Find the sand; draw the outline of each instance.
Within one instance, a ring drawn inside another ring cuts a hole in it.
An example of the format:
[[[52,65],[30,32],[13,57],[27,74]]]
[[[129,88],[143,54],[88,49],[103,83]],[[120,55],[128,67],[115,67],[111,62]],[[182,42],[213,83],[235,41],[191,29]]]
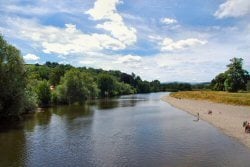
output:
[[[244,120],[250,122],[250,107],[242,106],[229,105],[220,103],[216,103],[208,101],[201,100],[179,99],[174,98],[169,96],[166,96],[161,99],[175,107],[185,111],[195,116],[196,117],[198,112],[201,119],[208,122],[214,126],[218,128],[225,134],[236,139],[245,145],[249,148],[250,148],[250,133],[245,133],[245,130],[242,125]],[[208,110],[212,110],[212,114],[208,114]]]

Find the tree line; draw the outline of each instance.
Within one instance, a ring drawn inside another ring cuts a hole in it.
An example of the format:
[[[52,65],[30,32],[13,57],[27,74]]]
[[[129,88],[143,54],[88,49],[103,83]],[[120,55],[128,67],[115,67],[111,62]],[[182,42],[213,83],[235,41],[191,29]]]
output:
[[[107,71],[101,69],[97,69],[82,67],[76,67],[69,65],[60,64],[52,62],[47,62],[43,65],[35,64],[36,65],[31,64],[25,65],[27,76],[28,81],[27,86],[34,94],[38,101],[38,106],[45,106],[51,104],[70,104],[78,102],[79,103],[83,102],[84,100],[102,97],[111,97],[121,95],[139,93],[143,93],[156,92],[160,91],[161,83],[157,80],[150,82],[142,80],[139,76],[136,76],[133,72],[131,75],[118,71],[111,70]]]
[[[34,110],[37,107],[43,107],[52,105],[82,103],[88,99],[118,96],[120,95],[140,93],[146,93],[164,91],[189,91],[195,89],[210,89],[220,91],[225,91],[236,92],[240,90],[250,90],[250,77],[248,72],[242,68],[243,63],[243,59],[239,58],[230,59],[231,63],[227,66],[228,68],[225,72],[218,75],[209,83],[201,83],[195,84],[174,82],[170,83],[161,83],[157,80],[149,81],[143,80],[138,76],[133,73],[129,74],[116,70],[112,70],[108,71],[100,69],[81,67],[77,67],[67,64],[61,64],[54,62],[47,62],[44,64],[25,64],[19,50],[6,42],[0,34],[0,119],[17,118],[23,113]]]
[[[161,85],[160,81],[156,80],[150,82],[142,79],[133,73],[129,74],[114,70],[107,71],[100,69],[81,67],[75,67],[68,64],[65,65],[53,62],[47,62],[43,65],[37,64],[25,64],[19,50],[6,42],[2,36],[0,36],[0,119],[17,118],[23,113],[33,110],[37,107],[43,107],[52,105],[63,104],[83,103],[85,100],[90,99],[116,96],[121,95],[138,93],[161,92]]]

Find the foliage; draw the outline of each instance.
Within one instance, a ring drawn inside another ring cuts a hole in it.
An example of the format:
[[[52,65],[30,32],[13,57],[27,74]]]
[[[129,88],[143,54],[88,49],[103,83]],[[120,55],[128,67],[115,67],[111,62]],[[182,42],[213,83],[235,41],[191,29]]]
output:
[[[201,83],[195,83],[191,85],[192,90],[209,90],[212,88],[210,87],[211,83],[209,82],[203,82]]]
[[[46,106],[50,105],[51,97],[50,85],[49,85],[48,81],[44,80],[42,82],[41,80],[37,86],[36,91],[38,101],[38,105],[41,106]]]
[[[241,58],[234,58],[230,60],[231,62],[228,66],[227,64],[228,70],[216,76],[215,79],[212,80],[211,85],[214,91],[215,90],[223,91],[225,90],[231,92],[236,92],[240,90],[246,90],[247,87],[246,87],[249,76],[248,72],[242,68],[243,63],[243,59]]]
[[[61,85],[57,88],[57,91],[58,93],[57,97],[60,102],[65,103],[65,102],[69,104],[77,102],[82,102],[86,99],[89,98],[93,98],[97,96],[98,95],[98,91],[97,86],[94,82],[92,78],[87,74],[77,69],[71,69],[65,73],[65,75],[62,79]]]
[[[250,93],[250,80],[248,80],[247,85],[247,91],[249,91]]]
[[[213,90],[220,91],[224,91],[225,89],[225,88],[224,84],[226,79],[226,75],[225,73],[221,73],[215,77],[216,78],[211,81],[211,86]]]
[[[65,72],[65,71],[62,66],[56,66],[56,67],[51,69],[49,76],[49,81],[51,85],[58,85],[60,82],[61,77],[63,77]]]
[[[224,85],[225,83],[225,90],[229,91],[230,92],[235,92],[239,90],[246,90],[246,86],[249,75],[247,71],[242,68],[243,60],[244,59],[238,58],[234,58],[230,60],[232,62],[226,67],[230,68],[225,72],[227,78],[226,79]]]
[[[22,111],[27,112],[28,112],[32,111],[36,108],[38,103],[37,101],[38,101],[36,93],[30,89],[26,88],[25,90],[25,94],[23,95],[25,95],[24,102],[24,110]]]
[[[137,85],[138,83],[137,88],[138,92],[143,93],[149,93],[150,91],[150,83],[147,81],[139,81],[141,80],[137,81]]]
[[[151,82],[150,85],[150,90],[151,88],[150,92],[157,92],[161,91],[161,84],[159,80],[155,80]]]
[[[192,88],[191,84],[187,83],[183,83],[173,82],[172,83],[168,83],[162,84],[162,88],[160,88],[164,91],[176,92],[179,91],[188,91],[192,90]]]
[[[18,50],[13,46],[9,45],[3,38],[4,37],[0,36],[0,118],[16,117],[20,116],[19,115],[23,110],[24,94],[26,93],[24,92],[25,86],[25,76],[24,63],[19,50]]]
[[[0,36],[0,93],[0,117],[18,116],[22,112],[28,112],[35,109],[38,106],[42,107],[54,104],[69,104],[77,102],[82,102],[87,99],[107,96],[109,97],[126,94],[156,92],[161,91],[161,84],[157,79],[151,82],[147,81],[143,81],[140,77],[135,75],[134,73],[128,74],[115,70],[106,71],[101,69],[88,68],[84,67],[74,67],[68,64],[65,65],[53,62],[47,62],[43,65],[37,64],[24,64],[21,54],[16,48],[10,45]]]
[[[98,87],[100,90],[100,95],[103,97],[110,96],[114,96],[118,94],[116,91],[116,82],[114,77],[108,74],[100,74],[98,77]]]
[[[136,93],[135,87],[134,89],[131,85],[121,82],[117,82],[117,89],[119,94],[122,95],[132,94]]]

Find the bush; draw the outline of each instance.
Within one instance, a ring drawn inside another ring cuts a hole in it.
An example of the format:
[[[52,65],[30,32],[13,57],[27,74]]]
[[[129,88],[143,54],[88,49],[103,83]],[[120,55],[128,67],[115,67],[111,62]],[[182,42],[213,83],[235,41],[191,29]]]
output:
[[[48,106],[50,105],[51,97],[50,85],[49,85],[48,81],[44,80],[42,81],[40,81],[36,89],[36,92],[38,101],[38,105],[41,107]]]
[[[19,50],[18,50],[14,47],[10,45],[5,41],[1,35],[0,36],[0,119],[3,118],[19,117],[19,116],[23,109],[24,98],[25,88],[25,78],[24,63],[21,55]]]
[[[34,91],[33,93],[31,90],[26,89],[25,92],[24,104],[24,108],[23,112],[28,113],[26,112],[34,111],[37,106],[37,97]]]

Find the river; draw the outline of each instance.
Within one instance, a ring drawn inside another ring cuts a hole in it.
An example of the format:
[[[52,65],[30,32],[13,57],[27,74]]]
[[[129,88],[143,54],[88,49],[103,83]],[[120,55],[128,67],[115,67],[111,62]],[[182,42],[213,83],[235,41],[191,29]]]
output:
[[[135,166],[150,167],[181,167],[185,166],[196,167],[222,167],[220,166],[232,167],[249,166],[250,152],[248,149],[234,139],[224,135],[220,131],[209,124],[201,120],[197,122],[194,117],[185,112],[175,108],[159,99],[168,93],[152,93],[150,94],[142,94],[123,96],[118,98],[102,100],[90,101],[83,105],[61,106],[49,108],[29,116],[21,123],[9,129],[1,129],[0,134],[0,167],[15,166],[42,167],[85,166],[103,166],[107,167],[118,166],[126,166],[131,167]]]

